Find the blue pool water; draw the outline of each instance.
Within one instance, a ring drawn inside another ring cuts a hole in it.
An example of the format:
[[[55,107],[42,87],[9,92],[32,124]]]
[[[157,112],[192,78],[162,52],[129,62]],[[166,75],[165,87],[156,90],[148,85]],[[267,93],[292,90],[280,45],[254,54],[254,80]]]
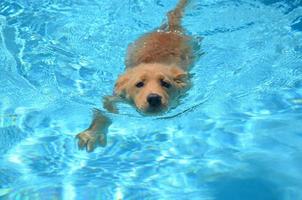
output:
[[[89,125],[92,107],[101,107],[101,96],[111,94],[115,79],[124,69],[123,61],[127,45],[140,35],[157,27],[163,22],[165,13],[176,4],[176,0],[13,0],[0,0],[0,199],[27,200],[40,199],[87,200],[97,199],[120,200],[124,199],[137,200],[186,200],[302,200],[302,0],[192,0],[186,11],[183,23],[189,33],[199,40],[203,36],[202,47],[203,55],[191,71],[193,85],[178,107],[161,116],[144,118],[128,105],[120,105],[121,114],[112,115],[113,123],[109,130],[107,147],[88,153],[78,150],[74,136]]]

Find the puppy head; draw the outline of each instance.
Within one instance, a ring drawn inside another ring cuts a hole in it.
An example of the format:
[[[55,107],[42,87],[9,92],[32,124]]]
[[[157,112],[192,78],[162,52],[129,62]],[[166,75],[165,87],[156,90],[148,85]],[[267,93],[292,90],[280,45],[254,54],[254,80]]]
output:
[[[157,64],[142,64],[142,65],[132,68],[128,70],[124,74],[119,77],[115,85],[115,95],[121,96],[134,103],[137,108],[141,111],[145,113],[157,113],[163,111],[167,109],[171,101],[178,95],[180,91],[186,87],[187,74],[181,69],[177,67],[173,66],[168,66]]]

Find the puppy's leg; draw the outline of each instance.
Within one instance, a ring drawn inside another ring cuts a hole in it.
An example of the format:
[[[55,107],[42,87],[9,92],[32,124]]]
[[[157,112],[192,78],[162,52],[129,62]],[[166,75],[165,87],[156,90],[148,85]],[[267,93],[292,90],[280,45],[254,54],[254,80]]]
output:
[[[79,134],[75,137],[79,139],[78,144],[79,148],[81,149],[85,148],[89,152],[93,151],[96,147],[97,145],[104,146],[106,145],[107,141],[107,130],[111,123],[111,120],[99,111],[100,110],[95,109],[93,115],[93,119],[88,129],[87,129]]]
[[[93,112],[93,119],[88,129],[87,129],[79,134],[75,137],[79,139],[78,144],[79,148],[81,149],[85,148],[89,152],[93,151],[96,147],[98,145],[102,146],[106,146],[107,138],[107,130],[111,123],[111,121],[107,116],[103,114],[97,109],[96,108]],[[114,113],[118,113],[118,111],[115,104],[123,99],[117,96],[105,96],[103,102],[103,107],[109,112]]]
[[[114,113],[118,113],[118,111],[115,104],[119,102],[121,102],[124,100],[121,97],[117,96],[105,96],[103,100],[103,107],[109,112]]]

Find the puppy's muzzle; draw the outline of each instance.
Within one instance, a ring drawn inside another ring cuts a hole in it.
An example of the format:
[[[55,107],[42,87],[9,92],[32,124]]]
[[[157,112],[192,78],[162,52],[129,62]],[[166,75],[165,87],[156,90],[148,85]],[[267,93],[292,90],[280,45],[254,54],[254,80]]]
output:
[[[162,97],[160,95],[153,93],[149,94],[147,97],[147,101],[150,106],[150,107],[155,108],[159,107],[160,105],[161,107],[162,101],[161,102]]]

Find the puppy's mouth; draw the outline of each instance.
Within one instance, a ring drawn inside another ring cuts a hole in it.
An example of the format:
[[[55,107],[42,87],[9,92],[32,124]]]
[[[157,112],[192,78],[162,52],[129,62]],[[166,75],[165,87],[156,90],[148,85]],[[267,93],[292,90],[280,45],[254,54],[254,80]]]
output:
[[[157,115],[165,112],[166,110],[167,112],[168,107],[166,105],[162,104],[155,107],[156,106],[150,106],[150,105],[146,107],[147,108],[141,110],[141,109],[139,110],[145,114],[150,115]]]
[[[162,105],[156,106],[158,107],[149,106],[142,108],[144,107],[137,107],[137,111],[144,115],[158,115],[167,111],[167,109],[168,109],[166,105],[160,104]]]
[[[161,106],[155,107],[148,107],[146,111],[145,112],[149,114],[155,114],[165,111],[166,109],[162,104]]]
[[[148,95],[146,99],[142,104],[136,103],[135,104],[138,111],[143,114],[150,115],[157,115],[162,113],[168,110],[168,102],[161,96],[155,93],[152,93]]]

